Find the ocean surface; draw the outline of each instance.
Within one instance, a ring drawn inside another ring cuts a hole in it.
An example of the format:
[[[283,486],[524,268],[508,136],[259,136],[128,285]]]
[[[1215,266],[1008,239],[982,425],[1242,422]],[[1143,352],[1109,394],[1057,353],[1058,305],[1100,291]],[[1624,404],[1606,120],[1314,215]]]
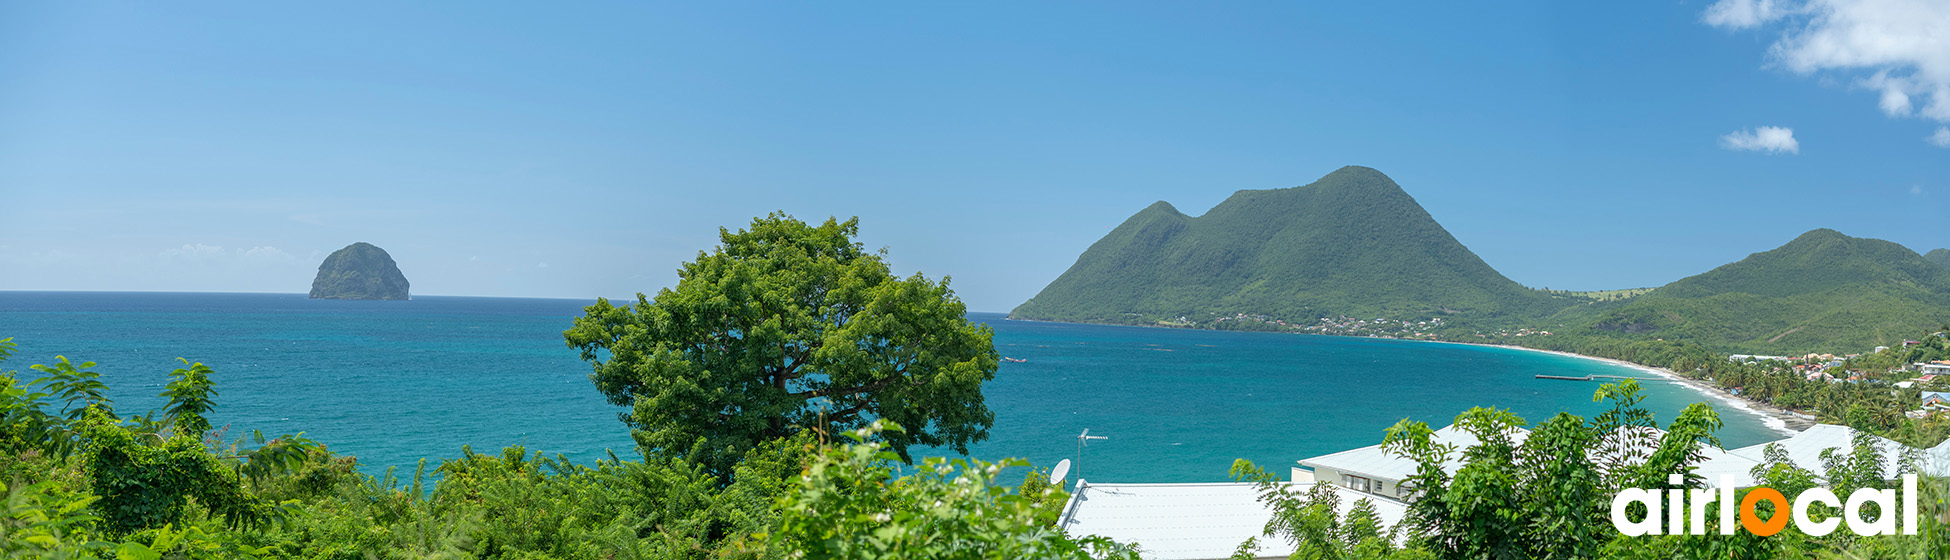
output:
[[[13,337],[20,350],[0,368],[32,377],[27,365],[52,362],[57,355],[95,363],[121,412],[140,413],[163,407],[158,395],[180,356],[212,366],[219,396],[213,422],[234,437],[257,429],[268,435],[300,432],[360,461],[371,474],[394,466],[409,474],[420,458],[457,458],[464,444],[485,453],[513,445],[586,462],[615,455],[637,458],[627,430],[587,378],[589,368],[560,336],[589,300],[416,296],[411,302],[310,300],[303,294],[0,292],[0,338]],[[997,419],[988,439],[969,450],[977,458],[1021,457],[1041,467],[1078,457],[1077,434],[1108,436],[1082,449],[1081,474],[1097,482],[1224,482],[1233,459],[1244,457],[1280,474],[1301,458],[1379,443],[1386,428],[1405,417],[1441,426],[1471,406],[1497,406],[1538,422],[1562,410],[1587,417],[1605,408],[1590,398],[1598,383],[1537,380],[1534,375],[1646,375],[1635,370],[1591,360],[1504,348],[1344,337],[1126,327],[1011,321],[1000,314],[974,313],[969,318],[992,325],[999,353],[1025,362],[1005,362],[983,392]],[[1726,427],[1718,434],[1728,448],[1781,438],[1750,412],[1719,406]],[[1684,387],[1649,380],[1648,403],[1663,424],[1687,404],[1708,400]]]

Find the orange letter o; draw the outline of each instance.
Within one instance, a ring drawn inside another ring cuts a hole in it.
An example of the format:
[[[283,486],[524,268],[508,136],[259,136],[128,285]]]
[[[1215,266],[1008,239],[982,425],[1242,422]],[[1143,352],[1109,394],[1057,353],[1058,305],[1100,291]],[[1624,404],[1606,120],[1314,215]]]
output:
[[[1784,495],[1774,489],[1766,487],[1755,487],[1740,502],[1740,521],[1742,526],[1757,536],[1771,536],[1783,530],[1790,519],[1789,504]],[[1756,512],[1756,503],[1763,499],[1774,502],[1776,513],[1765,523],[1758,519]]]

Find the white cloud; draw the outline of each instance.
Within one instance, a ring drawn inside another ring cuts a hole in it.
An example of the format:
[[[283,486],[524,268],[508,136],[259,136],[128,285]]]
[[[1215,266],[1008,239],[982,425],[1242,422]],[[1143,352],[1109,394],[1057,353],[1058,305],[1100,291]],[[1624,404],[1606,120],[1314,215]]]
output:
[[[1950,124],[1950,1],[1927,0],[1719,0],[1705,11],[1701,20],[1712,26],[1733,29],[1746,29],[1779,23],[1782,31],[1768,51],[1773,64],[1803,75],[1826,71],[1857,75],[1854,84],[1879,92],[1878,106],[1891,117],[1917,117]]]
[[[225,250],[220,246],[205,245],[197,242],[197,244],[186,244],[178,248],[164,250],[158,255],[165,259],[198,262],[225,257]]]
[[[1950,148],[1950,127],[1939,127],[1934,134],[1925,138],[1926,141],[1936,146],[1946,148]]]
[[[551,265],[545,262],[539,262],[537,266],[539,268],[547,268]]]
[[[223,246],[208,245],[197,243],[161,251],[158,255],[163,261],[189,263],[232,263],[283,264],[297,262],[296,257],[277,248],[268,246],[258,246],[247,249],[236,249],[226,250]]]
[[[1919,185],[1912,185],[1908,192],[1912,195],[1922,195],[1924,192],[1923,188]]]
[[[1711,25],[1739,29],[1753,27],[1780,17],[1780,13],[1774,0],[1722,0],[1708,8],[1702,17],[1703,21]]]
[[[1743,151],[1760,151],[1770,153],[1799,153],[1798,142],[1794,137],[1792,129],[1784,127],[1761,126],[1750,130],[1738,130],[1721,137],[1721,145],[1727,149]]]
[[[295,256],[274,247],[266,246],[261,246],[242,251],[241,256],[244,260],[264,261],[275,262],[287,262],[296,260]]]

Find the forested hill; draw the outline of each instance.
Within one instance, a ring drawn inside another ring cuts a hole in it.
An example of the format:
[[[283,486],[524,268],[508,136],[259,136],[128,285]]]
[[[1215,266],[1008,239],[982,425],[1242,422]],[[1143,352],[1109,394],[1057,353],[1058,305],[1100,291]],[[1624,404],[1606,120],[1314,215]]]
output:
[[[1938,265],[1946,268],[1950,268],[1950,249],[1938,248],[1930,251],[1924,254],[1924,258]]]
[[[1012,318],[1138,324],[1176,321],[1181,317],[1197,322],[1240,313],[1301,322],[1328,316],[1423,318],[1438,316],[1541,316],[1570,303],[1565,298],[1526,288],[1504,277],[1455,239],[1394,181],[1374,169],[1349,165],[1301,188],[1239,191],[1201,217],[1189,217],[1162,201],[1143,209],[1089,248],[1069,270],[1011,313]]]
[[[1592,333],[1696,342],[1717,351],[1745,353],[1789,353],[1815,350],[1860,352],[1878,345],[1892,345],[1917,332],[1928,332],[1950,321],[1950,271],[1894,242],[1848,236],[1826,228],[1805,233],[1783,246],[1672,283],[1602,312],[1587,324]]]

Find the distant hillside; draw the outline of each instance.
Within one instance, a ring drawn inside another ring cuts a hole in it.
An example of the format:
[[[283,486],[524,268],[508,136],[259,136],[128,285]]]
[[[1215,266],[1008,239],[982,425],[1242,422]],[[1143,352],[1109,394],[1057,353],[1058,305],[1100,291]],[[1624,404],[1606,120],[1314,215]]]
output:
[[[1929,251],[1923,255],[1924,258],[1942,267],[1950,268],[1950,249],[1940,248]]]
[[[1139,212],[1090,247],[1070,269],[1010,314],[1013,318],[1085,322],[1148,323],[1186,318],[1194,322],[1237,313],[1257,314],[1296,322],[1327,316],[1410,318],[1437,316],[1539,316],[1571,303],[1570,298],[1528,289],[1502,276],[1443,229],[1419,204],[1388,177],[1373,169],[1351,166],[1336,171],[1311,184],[1295,188],[1239,191],[1201,217],[1187,217],[1162,200]]]
[[[1718,351],[1742,353],[1783,353],[1813,351],[1858,351],[1902,341],[1902,337],[1950,323],[1950,271],[1900,245],[1882,240],[1850,237],[1833,230],[1817,228],[1782,246],[1665,286],[1608,308],[1569,310],[1566,315],[1596,314],[1584,324],[1592,334],[1622,335],[1631,338],[1692,341]]]

